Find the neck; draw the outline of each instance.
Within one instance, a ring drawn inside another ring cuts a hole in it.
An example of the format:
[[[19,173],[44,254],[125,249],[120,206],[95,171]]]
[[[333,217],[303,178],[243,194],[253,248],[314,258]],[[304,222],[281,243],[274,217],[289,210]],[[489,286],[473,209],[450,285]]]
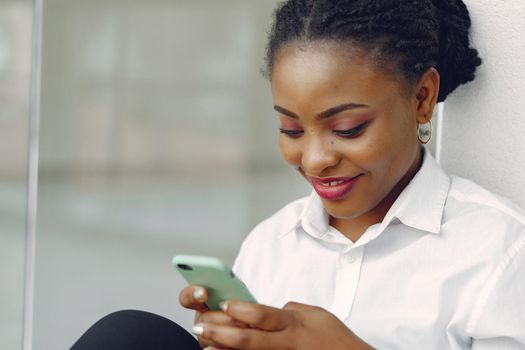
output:
[[[404,189],[419,170],[423,161],[423,149],[421,148],[410,167],[405,174],[383,200],[378,205],[368,212],[350,220],[341,219],[330,217],[330,225],[339,231],[352,241],[355,242],[359,239],[370,226],[382,222],[386,214]]]

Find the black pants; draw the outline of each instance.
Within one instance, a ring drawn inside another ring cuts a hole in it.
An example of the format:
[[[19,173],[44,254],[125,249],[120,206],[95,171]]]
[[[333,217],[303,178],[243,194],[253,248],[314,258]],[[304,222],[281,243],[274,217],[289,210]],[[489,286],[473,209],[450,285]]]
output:
[[[76,343],[72,346],[71,350],[143,350],[200,350],[201,348],[195,338],[180,326],[168,319],[151,313],[141,311],[129,310],[115,312],[108,315],[101,319],[88,329]]]

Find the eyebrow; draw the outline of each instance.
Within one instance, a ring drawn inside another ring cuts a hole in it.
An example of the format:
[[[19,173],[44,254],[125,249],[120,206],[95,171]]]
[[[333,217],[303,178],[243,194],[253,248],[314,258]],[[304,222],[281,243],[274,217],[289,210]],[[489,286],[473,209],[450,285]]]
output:
[[[370,106],[364,104],[360,104],[349,102],[351,103],[345,103],[328,109],[318,114],[316,118],[322,119],[326,119],[331,117],[343,111],[347,110],[351,110],[359,108],[369,108]],[[295,119],[300,119],[297,114],[288,110],[283,107],[274,104],[274,110],[285,115]]]

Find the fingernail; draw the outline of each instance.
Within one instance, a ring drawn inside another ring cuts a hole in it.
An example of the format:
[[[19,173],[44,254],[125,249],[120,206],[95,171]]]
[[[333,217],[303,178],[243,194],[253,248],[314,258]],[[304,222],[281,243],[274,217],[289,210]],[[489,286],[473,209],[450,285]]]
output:
[[[202,301],[204,296],[204,290],[202,288],[198,288],[194,290],[193,294],[193,298],[198,301]]]
[[[204,332],[204,328],[203,324],[197,324],[192,327],[192,333],[198,336],[202,335]]]
[[[209,346],[207,346],[207,347],[202,350],[216,350],[216,348]]]
[[[227,312],[228,307],[228,303],[225,301],[223,301],[219,303],[220,308],[223,312]]]

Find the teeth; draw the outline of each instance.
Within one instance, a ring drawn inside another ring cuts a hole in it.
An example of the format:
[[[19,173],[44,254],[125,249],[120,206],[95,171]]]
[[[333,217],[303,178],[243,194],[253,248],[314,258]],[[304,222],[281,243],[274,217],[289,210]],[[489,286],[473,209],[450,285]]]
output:
[[[342,180],[338,181],[335,181],[327,183],[322,183],[323,186],[330,187],[336,186],[341,184],[345,182],[347,180]]]

